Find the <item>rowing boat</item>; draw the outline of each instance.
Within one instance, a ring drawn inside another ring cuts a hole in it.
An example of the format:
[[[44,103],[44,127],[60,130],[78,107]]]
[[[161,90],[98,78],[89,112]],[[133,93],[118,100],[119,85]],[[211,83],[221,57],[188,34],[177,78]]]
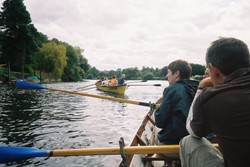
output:
[[[97,89],[105,92],[108,92],[122,95],[124,94],[126,89],[127,89],[127,85],[125,84],[116,86],[102,85],[101,86],[100,82],[96,82],[96,84],[95,84]]]
[[[174,167],[179,158],[178,156],[173,157],[171,158],[165,155],[161,154],[142,154],[126,155],[122,155],[121,153],[122,159],[123,160],[119,163],[119,167],[125,167],[123,166],[134,167],[142,167],[146,166],[153,167],[163,166],[167,164],[168,164],[169,167]],[[154,110],[156,110],[151,108],[144,118],[141,125],[139,127],[130,145],[131,146],[151,146],[156,145],[156,135],[157,133],[160,129],[156,127],[154,119],[154,113],[153,115]]]
[[[168,150],[168,154],[158,154],[154,151],[155,154],[143,154],[124,154],[126,153],[121,151],[127,148],[123,142],[123,145],[120,144],[120,152],[122,159],[123,160],[119,163],[118,167],[126,167],[124,166],[131,167],[160,167],[164,166],[171,167],[181,167],[179,155],[179,145],[166,145],[169,146]],[[156,126],[153,112],[156,110],[151,108],[144,118],[141,124],[137,130],[135,135],[129,147],[148,146],[153,146],[157,145],[156,139],[157,140],[156,136],[160,129]],[[212,141],[212,142],[215,147],[219,148],[216,138],[215,137]],[[158,100],[157,104],[158,104],[160,100]],[[144,151],[148,153],[150,152],[148,151]],[[171,146],[171,151],[170,149]]]

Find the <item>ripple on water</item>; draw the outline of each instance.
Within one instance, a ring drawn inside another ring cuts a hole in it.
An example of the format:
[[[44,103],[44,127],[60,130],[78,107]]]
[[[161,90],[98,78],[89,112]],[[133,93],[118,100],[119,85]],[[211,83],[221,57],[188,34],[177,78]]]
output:
[[[47,90],[29,90],[17,89],[12,86],[7,86],[0,83],[0,115],[0,145],[11,145],[40,148],[46,150],[80,148],[111,147],[118,147],[120,137],[123,137],[127,146],[130,143],[143,118],[147,112],[149,108],[141,106],[88,97]],[[64,157],[36,158],[16,163],[13,163],[9,166],[53,166],[57,167],[72,166],[105,167],[116,166],[121,159],[120,155],[104,156]],[[161,97],[164,86],[160,87],[131,87],[126,92],[125,96],[118,98],[124,98],[144,102],[155,101]],[[93,84],[95,81],[71,83],[48,84],[45,86],[54,88],[71,90],[74,91],[78,88],[87,85]],[[86,92],[103,96],[111,95],[92,89]],[[149,84],[159,83],[164,81],[153,81]]]

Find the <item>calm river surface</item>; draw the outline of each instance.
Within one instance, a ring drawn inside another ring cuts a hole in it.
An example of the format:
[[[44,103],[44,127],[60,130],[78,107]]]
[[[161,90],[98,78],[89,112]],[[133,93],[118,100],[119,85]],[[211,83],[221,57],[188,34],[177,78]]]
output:
[[[0,84],[0,145],[9,146],[14,146],[33,147],[46,150],[61,149],[87,148],[106,147],[119,147],[119,139],[123,137],[126,145],[129,145],[133,137],[143,118],[150,108],[147,107],[95,98],[69,94],[48,90],[36,90],[18,89],[13,85]],[[1,167],[6,166],[43,166],[64,167],[68,166],[109,167],[117,166],[121,159],[120,155],[108,155],[104,156],[91,156],[35,158],[16,163],[0,164]],[[166,81],[152,81],[132,83],[132,80],[130,85],[141,84],[146,85],[161,84],[161,87],[151,86],[130,86],[126,91],[125,96],[119,97],[142,102],[154,102],[161,97],[164,89],[169,83]],[[95,80],[88,80],[87,82],[47,84],[45,86],[51,88],[55,88],[75,91],[77,88],[95,83]],[[83,92],[105,96],[113,96],[92,88]]]

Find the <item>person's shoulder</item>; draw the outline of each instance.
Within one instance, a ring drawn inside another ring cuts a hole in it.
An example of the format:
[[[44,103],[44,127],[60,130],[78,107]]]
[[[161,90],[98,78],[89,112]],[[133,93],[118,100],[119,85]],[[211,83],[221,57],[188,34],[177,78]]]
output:
[[[179,89],[180,89],[181,86],[182,88],[182,84],[176,83],[174,83],[170,85],[164,89],[164,93],[175,92]]]
[[[186,81],[181,80],[179,81],[178,81],[172,84],[171,87],[173,89],[179,89],[183,87],[185,87],[183,86],[188,84],[188,82]]]
[[[208,87],[201,89],[200,88],[196,91],[199,92],[199,95],[196,100],[200,106],[200,107],[204,105],[206,103],[210,101],[209,99],[215,99],[215,95],[218,94],[215,92],[217,92],[215,88],[213,87]]]
[[[188,84],[189,85],[193,85],[198,86],[199,82],[200,81],[188,79],[183,79],[185,80],[181,80],[177,83],[184,85]]]

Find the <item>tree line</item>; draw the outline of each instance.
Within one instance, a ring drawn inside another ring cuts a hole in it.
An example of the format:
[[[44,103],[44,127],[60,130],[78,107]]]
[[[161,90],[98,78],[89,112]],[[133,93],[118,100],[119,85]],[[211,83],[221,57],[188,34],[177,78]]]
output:
[[[122,74],[126,74],[126,79],[129,80],[165,80],[166,78],[167,70],[167,66],[166,66],[162,68],[142,67],[142,69],[141,70],[136,67],[131,68],[121,69],[106,71],[100,71],[94,67],[93,66],[90,70],[90,72],[87,77],[89,79],[97,79],[101,77],[101,76],[105,76],[110,78],[113,76],[119,77]],[[192,64],[191,62],[192,70],[192,76],[199,75],[203,75],[206,68],[204,65],[196,64]]]
[[[35,75],[40,76],[40,79],[48,78],[52,78],[56,81],[59,80],[67,82],[77,81],[81,81],[86,78],[89,79],[97,79],[103,76],[118,76],[125,72],[127,79],[164,79],[167,72],[167,67],[157,68],[143,67],[140,71],[137,67],[124,69],[120,69],[108,71],[101,71],[91,66],[83,54],[85,50],[54,38],[51,40],[44,34],[38,31],[32,23],[31,17],[22,0],[5,0],[2,5],[0,13],[0,80],[6,77],[6,73],[8,73],[9,79],[13,71],[19,72],[21,79],[25,79],[26,75]],[[192,75],[202,75],[205,70],[204,66],[197,64],[191,64],[193,68]],[[8,71],[4,70],[3,65],[8,66]]]

